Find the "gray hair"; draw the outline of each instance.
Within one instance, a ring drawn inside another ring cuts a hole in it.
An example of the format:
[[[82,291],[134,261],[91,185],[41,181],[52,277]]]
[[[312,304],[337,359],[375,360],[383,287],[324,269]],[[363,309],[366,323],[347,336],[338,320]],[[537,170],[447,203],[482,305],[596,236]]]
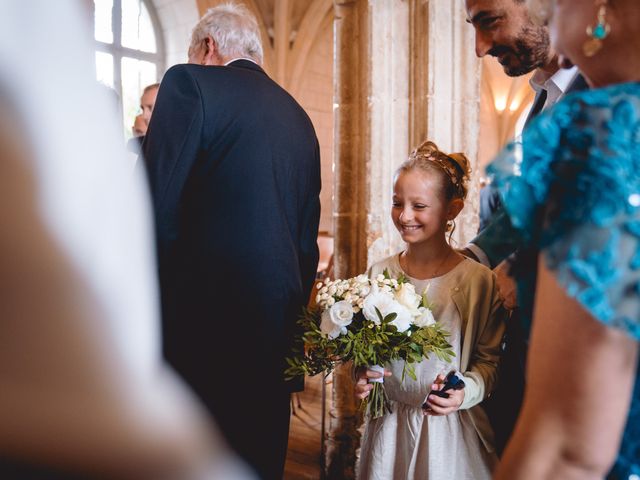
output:
[[[219,53],[223,58],[244,57],[249,58],[262,65],[263,52],[259,26],[255,17],[245,6],[232,3],[225,3],[209,9],[206,12],[192,31],[190,49],[196,48],[209,34],[215,42]]]

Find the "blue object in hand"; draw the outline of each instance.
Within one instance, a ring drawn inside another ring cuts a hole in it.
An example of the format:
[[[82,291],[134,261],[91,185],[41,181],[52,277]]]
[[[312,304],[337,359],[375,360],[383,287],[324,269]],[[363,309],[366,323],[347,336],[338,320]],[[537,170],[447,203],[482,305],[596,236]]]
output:
[[[445,391],[452,390],[459,390],[465,387],[465,382],[458,376],[457,376],[455,371],[450,371],[446,376],[444,385],[441,390],[433,390],[428,394],[430,395],[432,394],[444,398],[449,398],[449,394]],[[424,406],[426,409],[426,402]]]

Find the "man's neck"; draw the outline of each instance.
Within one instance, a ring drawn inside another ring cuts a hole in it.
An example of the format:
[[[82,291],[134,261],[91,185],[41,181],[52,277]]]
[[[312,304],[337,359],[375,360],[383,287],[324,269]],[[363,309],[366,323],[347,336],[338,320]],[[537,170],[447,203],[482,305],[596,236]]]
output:
[[[547,79],[551,78],[553,75],[559,71],[558,57],[554,55],[547,64],[539,67],[536,71],[540,78],[541,77]]]

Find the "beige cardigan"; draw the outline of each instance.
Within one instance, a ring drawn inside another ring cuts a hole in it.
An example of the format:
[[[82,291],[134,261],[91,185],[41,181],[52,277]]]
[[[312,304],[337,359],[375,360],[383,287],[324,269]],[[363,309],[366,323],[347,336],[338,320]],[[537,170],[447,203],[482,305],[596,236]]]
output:
[[[464,377],[465,385],[465,397],[460,409],[460,415],[468,415],[487,450],[494,451],[494,435],[487,416],[480,404],[493,390],[497,380],[497,370],[500,354],[500,346],[504,332],[506,314],[499,296],[495,275],[492,271],[480,264],[471,260],[465,260],[468,265],[454,272],[458,277],[455,282],[456,286],[451,290],[451,299],[455,304],[461,318],[461,347],[460,370]],[[370,277],[373,278],[383,271],[377,271],[375,264],[369,272]],[[389,272],[393,275],[397,275],[401,272]]]

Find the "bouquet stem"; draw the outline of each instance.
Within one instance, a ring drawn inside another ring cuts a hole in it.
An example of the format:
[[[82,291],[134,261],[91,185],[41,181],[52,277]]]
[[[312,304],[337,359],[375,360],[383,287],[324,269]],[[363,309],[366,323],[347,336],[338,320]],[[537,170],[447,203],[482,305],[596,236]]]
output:
[[[384,383],[373,383],[373,388],[368,397],[363,400],[363,405],[371,419],[381,418],[386,413],[390,413],[392,412],[389,400],[384,387]]]

